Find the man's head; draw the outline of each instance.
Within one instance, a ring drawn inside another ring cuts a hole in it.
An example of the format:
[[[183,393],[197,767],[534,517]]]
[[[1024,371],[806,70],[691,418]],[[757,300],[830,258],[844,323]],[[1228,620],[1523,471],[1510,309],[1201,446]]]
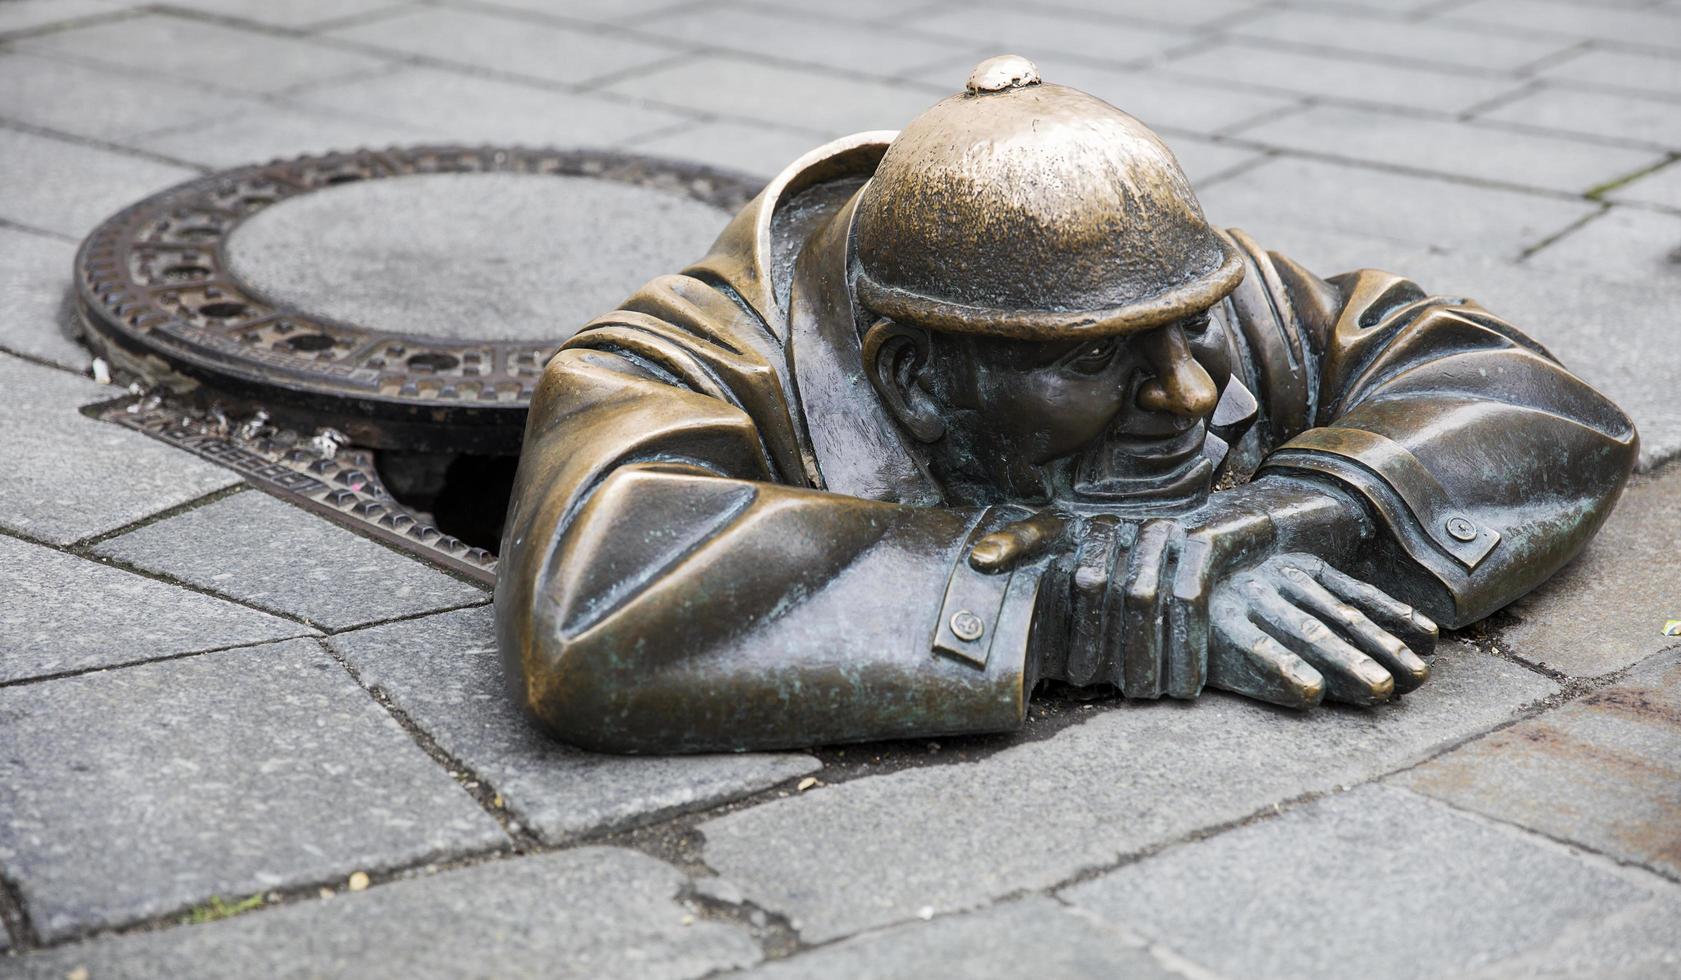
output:
[[[963,497],[979,499],[1065,497],[1176,499],[1206,492],[1208,465],[1197,466],[1206,424],[1230,375],[1228,341],[1210,311],[1242,278],[1242,266],[1230,241],[1208,225],[1182,171],[1166,146],[1137,120],[1082,92],[1040,83],[1031,62],[1007,56],[984,62],[971,77],[968,93],[945,100],[906,127],[889,149],[858,203],[856,293],[868,317],[863,339],[865,370],[891,412]]]

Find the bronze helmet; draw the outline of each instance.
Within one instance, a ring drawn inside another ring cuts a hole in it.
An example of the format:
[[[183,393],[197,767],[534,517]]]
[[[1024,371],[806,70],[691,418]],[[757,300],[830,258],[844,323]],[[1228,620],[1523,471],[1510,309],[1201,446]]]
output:
[[[982,61],[971,76],[965,93],[945,99],[911,122],[892,142],[861,198],[857,219],[858,297],[872,313],[940,330],[1029,339],[1128,333],[1174,321],[1210,307],[1237,286],[1244,272],[1233,243],[1207,223],[1187,178],[1169,148],[1141,122],[1099,99],[1068,87],[1041,83],[1033,63],[1015,55]]]

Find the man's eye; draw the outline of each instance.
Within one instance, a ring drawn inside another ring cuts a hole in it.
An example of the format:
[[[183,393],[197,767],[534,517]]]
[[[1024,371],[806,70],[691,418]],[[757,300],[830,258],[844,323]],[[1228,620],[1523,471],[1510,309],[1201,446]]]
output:
[[[1211,323],[1211,318],[1206,315],[1194,319],[1188,320],[1183,323],[1183,330],[1190,336],[1199,336],[1205,332],[1209,327]]]
[[[1087,345],[1077,350],[1069,362],[1069,366],[1082,373],[1095,374],[1105,370],[1113,358],[1117,345],[1114,338]]]

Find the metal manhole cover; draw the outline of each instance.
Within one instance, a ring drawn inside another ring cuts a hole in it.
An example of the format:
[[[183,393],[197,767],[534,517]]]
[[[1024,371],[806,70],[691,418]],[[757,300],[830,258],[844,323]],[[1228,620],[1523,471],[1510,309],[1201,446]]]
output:
[[[91,339],[122,367],[175,388],[201,385],[302,428],[331,425],[362,447],[507,455],[518,451],[527,404],[546,361],[569,334],[647,280],[697,259],[730,216],[760,189],[752,179],[674,161],[604,151],[422,147],[313,156],[227,171],[173,188],[126,209],[95,229],[78,254],[78,305]]]

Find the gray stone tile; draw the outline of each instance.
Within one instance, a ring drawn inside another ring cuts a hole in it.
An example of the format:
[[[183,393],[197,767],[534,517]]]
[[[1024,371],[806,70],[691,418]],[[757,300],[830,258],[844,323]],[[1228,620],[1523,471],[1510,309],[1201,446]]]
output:
[[[63,545],[104,533],[240,481],[235,473],[167,446],[137,432],[81,416],[79,406],[120,396],[121,389],[97,385],[88,380],[0,355],[0,387],[7,395],[0,403],[0,445],[6,446],[8,464],[0,473],[0,494],[8,503],[0,512],[0,526],[36,539]]]
[[[1681,640],[1661,635],[1664,621],[1681,617],[1681,572],[1674,559],[1681,554],[1681,472],[1632,485],[1613,514],[1581,556],[1541,587],[1509,608],[1519,621],[1502,632],[1502,645],[1516,654],[1572,676],[1594,677],[1622,669],[1670,646],[1681,645]]]
[[[740,123],[699,123],[682,129],[664,132],[651,138],[632,141],[625,145],[634,151],[695,161],[769,179],[804,154],[821,144],[821,139],[807,134]]]
[[[172,6],[198,11],[214,16],[240,19],[295,30],[308,30],[322,24],[328,24],[349,18],[369,15],[382,10],[401,10],[408,6],[406,0],[287,0],[283,3],[276,3],[271,0],[173,0]]]
[[[126,4],[104,0],[13,0],[0,5],[0,34],[10,34],[39,29],[53,25],[120,12]]]
[[[0,172],[30,175],[28,181],[0,180],[0,218],[80,239],[111,214],[147,195],[198,175],[196,171],[36,134],[0,127]]]
[[[1173,136],[1168,143],[1182,168],[1196,186],[1204,186],[1237,170],[1265,159],[1267,155],[1245,148],[1183,136]]]
[[[1646,660],[1615,684],[1545,714],[1485,737],[1396,778],[1399,784],[1459,806],[1590,847],[1624,861],[1642,864],[1673,877],[1681,876],[1681,648]]]
[[[282,36],[158,13],[54,33],[19,42],[22,49],[76,57],[130,69],[165,74],[198,82],[213,78],[216,87],[258,92],[271,92],[322,78],[356,73],[379,67],[384,60],[365,54]]]
[[[767,964],[746,974],[756,978],[833,978],[839,980],[867,977],[877,980],[920,980],[930,977],[1046,977],[1102,980],[1123,977],[1139,980],[1182,980],[1185,973],[1157,959],[1143,941],[1118,926],[1098,921],[1046,897],[1034,896],[968,914],[941,918],[927,924],[915,923],[875,932]]]
[[[1537,72],[1539,78],[1618,87],[1666,95],[1681,95],[1681,59],[1671,55],[1594,48],[1583,51],[1574,57],[1545,66]]]
[[[1595,217],[1525,258],[1523,266],[1575,275],[1588,274],[1602,279],[1681,288],[1681,215],[1618,206]]]
[[[1084,57],[1103,64],[1141,60],[1181,46],[1196,38],[1185,30],[1044,9],[1031,9],[1019,6],[986,7],[964,6],[936,7],[900,18],[896,24],[902,30],[960,40],[995,53],[1013,53],[1028,57],[1041,65],[1058,60],[1057,55]],[[961,85],[967,72],[956,80]]]
[[[244,101],[171,80],[140,76],[42,54],[19,51],[0,53],[0,117],[73,135],[114,141],[143,132],[202,120],[246,109]]]
[[[640,22],[636,29],[647,36],[697,48],[714,48],[736,51],[748,55],[809,64],[882,77],[898,75],[961,55],[972,64],[993,53],[968,40],[932,38],[838,21],[818,25],[808,16],[762,8],[726,4],[682,9]],[[969,73],[966,67],[953,84],[960,86]]]
[[[1372,777],[1423,757],[1436,748],[1506,721],[1516,709],[1556,690],[1556,686],[1526,669],[1450,644],[1435,659],[1431,681],[1403,701],[1371,711],[1341,710],[1288,713],[1211,692],[1196,703],[1117,704],[1045,740],[1019,744],[972,763],[916,768],[853,780],[736,812],[702,824],[705,861],[762,907],[787,914],[806,941],[816,942],[910,919],[926,908],[938,912],[969,909],[1011,892],[1044,888],[1139,851],[1251,814],[1276,802]]]
[[[1592,204],[1493,188],[1474,187],[1450,181],[1297,158],[1280,158],[1255,167],[1208,190],[1201,200],[1212,221],[1244,228],[1269,247],[1286,248],[1292,229],[1385,239],[1417,248],[1472,252],[1516,259],[1525,246],[1596,210]]]
[[[489,600],[485,591],[259,491],[233,495],[105,541],[95,547],[94,553],[181,580],[240,601],[334,630]]]
[[[216,895],[233,896],[336,879],[354,870],[378,871],[506,844],[500,829],[313,640],[295,641],[0,689],[0,710],[8,719],[8,753],[0,763],[0,857],[40,935],[52,941],[91,929],[173,912]]]
[[[1516,80],[1419,65],[1393,64],[1326,53],[1265,47],[1252,43],[1228,42],[1185,54],[1164,64],[1163,71],[1231,82],[1235,91],[1278,90],[1334,100],[1369,103],[1452,113],[1462,111],[1518,87]],[[1336,136],[1327,130],[1327,143],[1334,143]]]
[[[1069,11],[1075,11],[1120,22],[1145,21],[1180,27],[1218,27],[1230,16],[1252,10],[1256,7],[1254,0],[1129,0],[1121,5],[1108,0],[1057,0],[1052,6]],[[1007,6],[1012,4],[993,0],[993,6]]]
[[[249,102],[237,113],[201,124],[155,132],[124,142],[178,159],[220,169],[330,151],[419,143],[435,139],[435,131],[393,122],[361,119],[263,102]]]
[[[1675,211],[1681,211],[1681,162],[1673,162],[1611,191],[1605,195],[1606,199],[1617,202],[1653,204],[1665,207]]]
[[[906,86],[791,69],[721,56],[698,56],[673,65],[616,82],[608,88],[618,93],[731,118],[745,118],[811,130],[832,138],[860,131],[899,128],[940,99],[938,94]]]
[[[820,765],[809,756],[795,754],[640,757],[597,755],[576,750],[550,739],[527,722],[507,694],[495,642],[492,610],[486,607],[371,628],[333,637],[331,644],[358,671],[363,684],[379,689],[442,748],[494,787],[521,822],[550,844],[622,829],[734,799],[816,770]]]
[[[685,908],[675,899],[685,879],[676,869],[630,850],[587,848],[504,860],[379,885],[365,892],[274,908],[220,922],[68,946],[14,960],[20,979],[60,980],[78,967],[101,980],[162,977],[381,978],[476,976],[578,978],[623,977],[683,980],[750,965],[761,957],[757,945],[740,927],[703,920],[684,925]]]
[[[1562,51],[1576,43],[1568,39],[1548,39],[1520,36],[1516,32],[1481,29],[1423,21],[1401,20],[1349,10],[1285,9],[1242,21],[1230,30],[1235,35],[1268,40],[1283,46],[1313,47],[1374,56],[1380,59],[1497,70],[1513,70]]]
[[[1539,0],[1473,0],[1467,4],[1455,6],[1437,15],[1438,20],[1480,24],[1505,32],[1516,28],[1531,35],[1550,34],[1573,40],[1584,38],[1620,42],[1681,52],[1681,34],[1672,15],[1654,11],[1620,9],[1598,5],[1588,6]]]
[[[1661,899],[1622,909],[1602,919],[1563,930],[1553,943],[1478,973],[1478,980],[1644,980],[1656,980],[1681,975],[1681,949],[1674,940],[1681,922],[1681,900]]]
[[[1504,103],[1478,117],[1530,127],[1643,143],[1667,149],[1681,148],[1681,102],[1622,93],[1615,94],[1554,88],[1544,88],[1512,101]]]
[[[0,534],[0,654],[0,682],[10,682],[80,670],[110,667],[159,657],[313,634],[309,627],[105,565]]]
[[[395,53],[420,55],[452,63],[575,85],[671,58],[674,48],[589,31],[572,29],[534,19],[447,8],[419,8],[409,13],[330,30],[325,35]]]
[[[317,107],[424,130],[432,140],[449,141],[568,146],[610,144],[669,129],[688,120],[687,116],[598,97],[550,91],[495,79],[424,67],[413,67],[377,77],[341,82],[311,89],[296,96],[296,100]]]
[[[1102,67],[1059,57],[1037,63],[1044,80],[1079,89],[1113,104],[1161,132],[1171,134],[1209,134],[1299,105],[1299,99],[1255,92],[1234,91],[1168,77],[1157,72]],[[923,81],[948,86],[954,94],[964,83],[971,66],[949,63],[921,73],[918,77]]]
[[[1241,138],[1272,146],[1370,163],[1579,194],[1661,161],[1661,151],[1608,146],[1566,138],[1342,107],[1319,106],[1278,119],[1265,120],[1241,130]]]
[[[1550,846],[1521,838],[1407,792],[1383,787],[1363,787],[1192,845],[1178,847],[1061,893],[1078,907],[1173,946],[1193,950],[1197,961],[1223,974],[1246,977],[1337,978],[1353,976],[1383,978],[1458,976],[1547,944],[1561,928],[1593,923],[1651,900],[1653,892]]]
[[[0,349],[44,359],[74,371],[85,371],[92,360],[89,351],[71,338],[69,298],[75,246],[61,240],[8,228],[0,228]]]

